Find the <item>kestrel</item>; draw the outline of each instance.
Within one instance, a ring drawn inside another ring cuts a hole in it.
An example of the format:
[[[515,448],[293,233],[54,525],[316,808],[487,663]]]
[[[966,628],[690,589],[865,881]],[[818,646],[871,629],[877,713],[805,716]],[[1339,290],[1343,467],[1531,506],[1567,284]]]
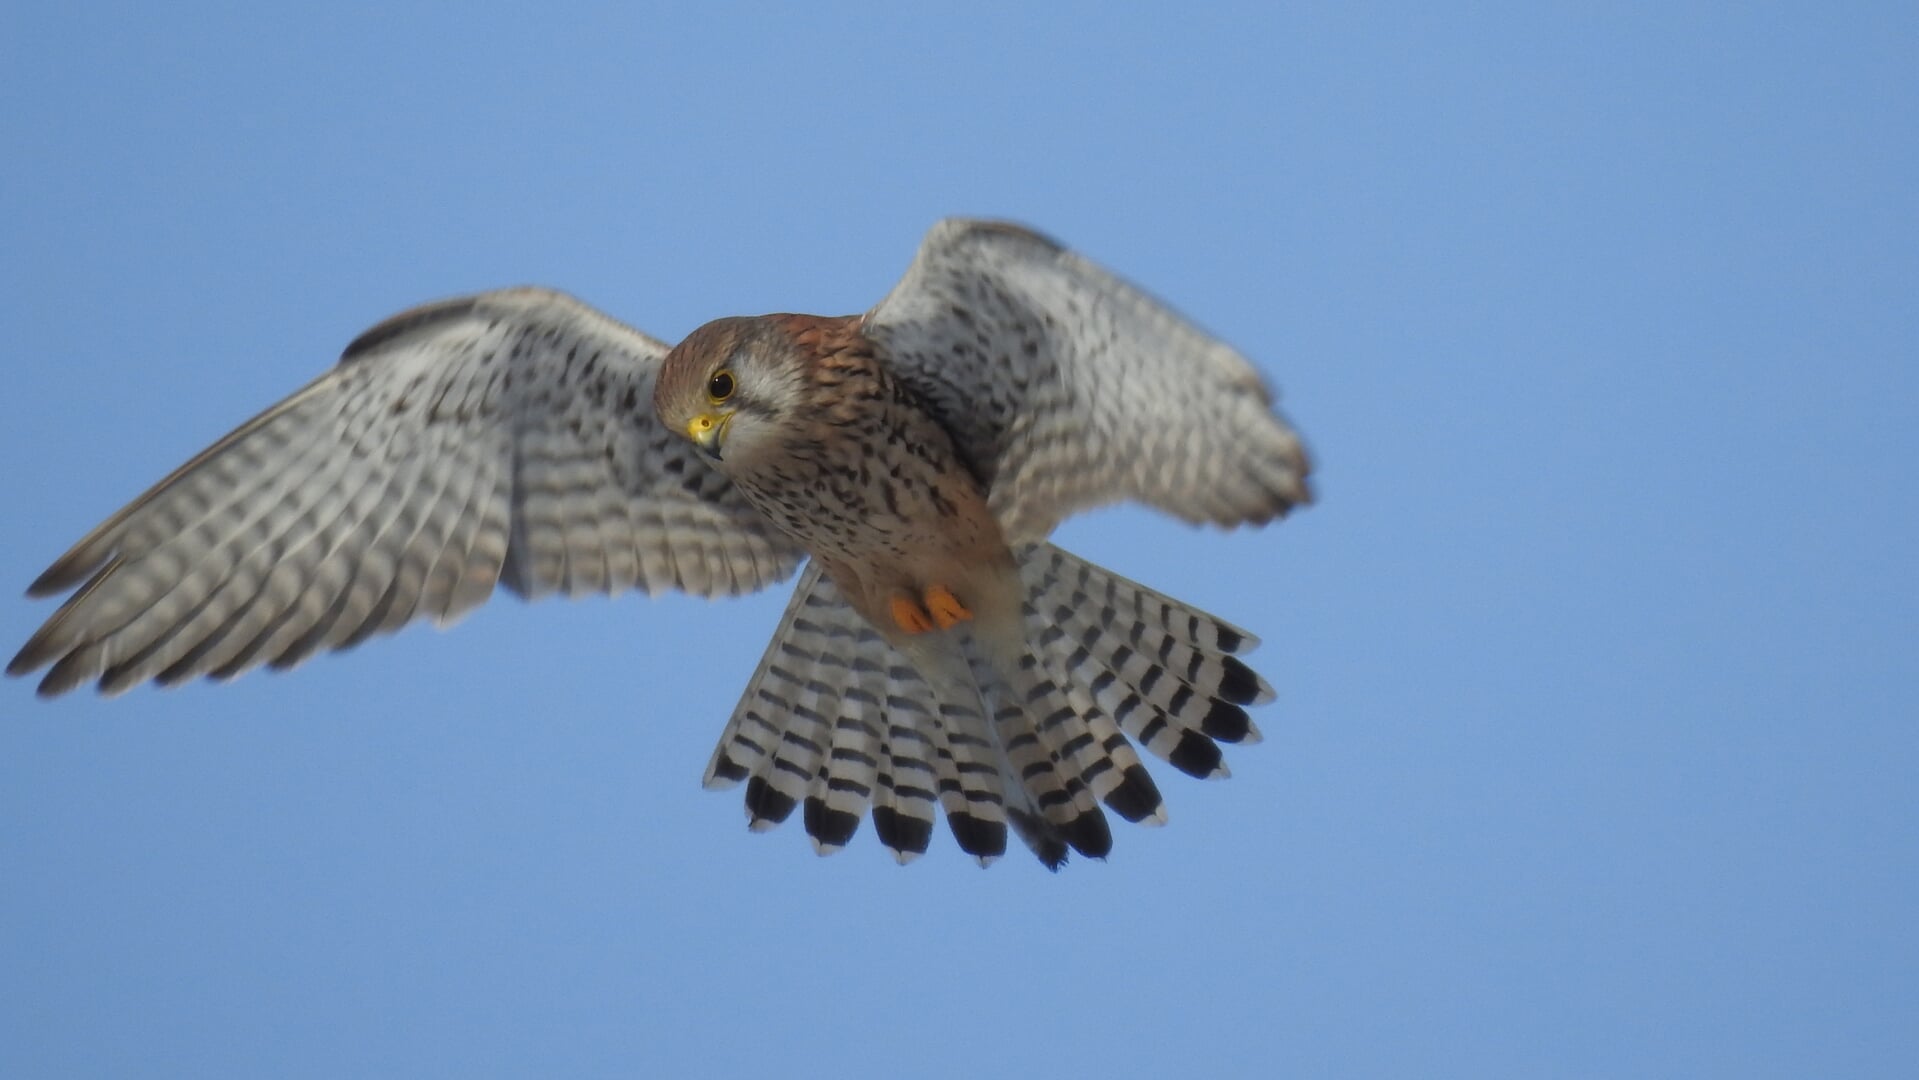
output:
[[[1225,776],[1220,745],[1258,738],[1245,707],[1272,699],[1272,688],[1237,657],[1256,643],[1245,631],[1049,545],[1047,535],[1072,512],[1131,498],[1198,524],[1264,524],[1309,500],[1307,455],[1250,363],[1161,304],[1053,241],[1015,225],[950,219],[932,228],[903,279],[866,315],[728,318],[705,324],[672,349],[567,296],[523,287],[428,304],[381,322],[350,343],[336,367],[199,454],[88,534],[29,587],[32,597],[77,590],[10,662],[12,676],[46,668],[42,696],[96,681],[103,692],[294,664],[426,616],[447,625],[503,585],[521,596],[674,589],[708,597],[754,591],[807,568],[705,771],[709,788],[743,782],[750,826],[770,829],[797,809],[822,854],[845,846],[869,810],[875,833],[902,863],[927,850],[939,805],[960,848],[986,864],[1005,851],[1009,828],[1048,866],[1110,851],[1104,807],[1133,822],[1164,822],[1163,799],[1127,736],[1190,776]]]

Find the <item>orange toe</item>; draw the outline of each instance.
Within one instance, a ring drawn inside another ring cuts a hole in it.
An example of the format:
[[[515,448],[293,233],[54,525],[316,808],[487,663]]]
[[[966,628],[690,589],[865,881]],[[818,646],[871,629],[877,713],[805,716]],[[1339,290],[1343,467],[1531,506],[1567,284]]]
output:
[[[897,592],[892,595],[890,602],[890,613],[898,628],[908,634],[919,634],[932,630],[934,626],[933,618],[905,592]]]
[[[972,612],[966,608],[950,590],[941,585],[932,585],[924,591],[925,609],[941,629],[949,629],[959,623],[973,618]]]

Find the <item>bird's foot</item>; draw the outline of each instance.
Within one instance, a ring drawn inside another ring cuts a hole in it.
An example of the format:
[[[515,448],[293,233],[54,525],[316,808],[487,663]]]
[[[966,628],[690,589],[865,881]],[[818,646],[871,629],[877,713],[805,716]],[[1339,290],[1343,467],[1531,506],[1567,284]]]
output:
[[[895,591],[890,598],[890,613],[897,627],[906,634],[917,635],[934,629],[935,625],[933,618],[911,595],[903,591]]]
[[[933,585],[924,591],[924,607],[941,629],[949,629],[961,622],[971,620],[974,614],[963,605],[953,593],[942,585]]]
[[[973,618],[973,614],[946,586],[934,585],[924,590],[920,599],[903,590],[893,592],[889,602],[890,614],[896,626],[905,633],[915,635],[938,629],[945,630]]]

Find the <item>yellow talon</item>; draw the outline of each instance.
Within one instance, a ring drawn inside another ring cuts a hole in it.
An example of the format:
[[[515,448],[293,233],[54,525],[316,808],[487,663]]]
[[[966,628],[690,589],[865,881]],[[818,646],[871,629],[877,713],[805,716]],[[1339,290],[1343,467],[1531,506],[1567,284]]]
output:
[[[896,592],[891,596],[890,605],[892,618],[898,627],[907,634],[919,634],[932,630],[935,626],[930,615],[905,592]]]
[[[964,606],[952,592],[942,585],[933,585],[924,591],[925,609],[941,629],[949,629],[961,622],[973,619],[973,613]]]

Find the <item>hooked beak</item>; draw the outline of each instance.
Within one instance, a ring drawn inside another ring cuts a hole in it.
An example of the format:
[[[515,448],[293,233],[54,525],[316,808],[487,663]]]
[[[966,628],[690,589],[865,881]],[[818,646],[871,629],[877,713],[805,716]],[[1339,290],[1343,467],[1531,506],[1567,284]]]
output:
[[[720,460],[726,429],[732,418],[732,413],[720,414],[704,413],[694,417],[687,425],[687,434],[699,449],[714,460]]]

